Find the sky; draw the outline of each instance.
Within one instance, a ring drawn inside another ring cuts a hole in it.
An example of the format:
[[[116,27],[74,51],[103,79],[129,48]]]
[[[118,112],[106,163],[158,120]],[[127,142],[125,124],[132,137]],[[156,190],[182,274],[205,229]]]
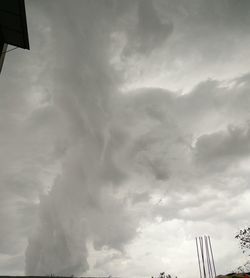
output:
[[[0,79],[0,263],[1,275],[38,275],[111,276],[142,278],[156,276],[163,271],[182,278],[198,277],[199,273],[195,243],[195,236],[211,235],[217,274],[226,274],[244,263],[247,259],[240,249],[235,236],[239,229],[249,226],[250,203],[250,68],[250,0],[123,0],[25,0],[30,46],[30,50],[17,49],[7,53]]]

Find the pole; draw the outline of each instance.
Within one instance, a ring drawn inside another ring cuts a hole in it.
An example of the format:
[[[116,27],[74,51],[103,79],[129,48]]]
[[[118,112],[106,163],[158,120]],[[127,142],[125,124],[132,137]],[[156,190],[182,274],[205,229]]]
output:
[[[210,256],[208,245],[208,239],[206,235],[205,238],[205,242],[206,250],[207,262],[209,277],[212,278],[213,278],[213,275],[211,267]]]
[[[200,278],[202,278],[202,275],[200,263],[200,259],[198,246],[197,237],[195,238],[196,242],[196,246],[197,252],[198,262],[199,266]]]
[[[203,238],[202,237],[198,238],[200,239],[200,248],[201,246],[200,250],[201,248],[201,253],[203,266],[204,278],[206,278],[205,262],[204,259],[203,244]]]
[[[217,276],[216,273],[216,271],[214,261],[213,253],[210,239],[210,236],[208,236],[210,249],[211,253],[213,266],[215,277]]]

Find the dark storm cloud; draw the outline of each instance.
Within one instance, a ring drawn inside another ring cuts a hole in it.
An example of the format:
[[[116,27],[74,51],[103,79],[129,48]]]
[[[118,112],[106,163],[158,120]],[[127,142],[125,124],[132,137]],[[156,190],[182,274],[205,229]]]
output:
[[[198,83],[205,80],[210,77],[219,80],[231,78],[248,71],[248,51],[250,43],[250,36],[246,29],[248,28],[247,17],[243,15],[249,13],[249,5],[245,2],[237,5],[238,1],[213,1],[193,0],[188,1],[153,1],[155,9],[159,19],[162,24],[170,24],[174,27],[171,33],[161,44],[156,44],[151,55],[146,55],[143,59],[139,56],[127,57],[121,61],[129,84],[125,84],[130,88],[151,87],[158,87],[185,92],[189,91]],[[238,14],[243,6],[246,9],[240,17]]]
[[[184,221],[201,221],[205,217],[212,221],[234,223],[239,218],[239,223],[248,214],[247,198],[242,202],[233,199],[236,204],[234,209],[224,202],[223,196],[230,198],[235,194],[242,200],[249,178],[240,165],[249,155],[249,127],[241,128],[249,119],[249,95],[250,79],[248,74],[226,80],[206,79],[201,83],[195,77],[192,81],[196,86],[186,95],[180,95],[165,89],[151,88],[121,92],[126,74],[132,69],[128,66],[116,71],[111,62],[114,48],[111,35],[122,33],[126,38],[120,54],[121,61],[139,56],[152,59],[147,71],[159,62],[153,56],[163,49],[171,58],[166,61],[167,67],[166,72],[171,71],[174,59],[190,58],[198,68],[230,60],[241,37],[241,27],[246,28],[248,21],[249,2],[243,1],[93,1],[86,1],[27,1],[28,18],[32,48],[29,56],[9,56],[1,91],[0,116],[1,138],[1,191],[0,232],[1,269],[9,273],[14,267],[18,272],[22,267],[27,234],[29,238],[26,253],[26,273],[32,275],[58,274],[63,275],[82,275],[90,268],[87,242],[91,242],[95,251],[115,250],[120,256],[111,255],[97,261],[95,267],[105,269],[106,261],[126,259],[126,248],[138,234],[137,228],[143,220],[154,223],[156,216],[169,221],[177,218]],[[232,174],[228,169],[232,162],[239,165]],[[219,169],[208,168],[215,162],[224,166]],[[16,62],[22,66],[16,70]],[[191,66],[190,72],[196,74]],[[163,61],[165,56],[159,55]]]
[[[193,43],[197,43],[197,47],[206,42],[205,36],[208,39],[218,39],[213,43],[218,44],[223,43],[222,37],[228,38],[229,32],[231,33],[231,38],[236,37],[242,32],[242,28],[246,29],[250,19],[249,20],[250,8],[249,1],[245,0],[224,0],[220,1],[212,0],[192,0],[188,2],[183,0],[178,0],[174,2],[170,0],[164,1],[159,0],[155,2],[156,9],[162,21],[166,20],[167,18],[172,21],[174,25],[178,28],[177,31],[181,32],[185,36],[192,36],[186,41],[192,43],[191,39],[194,39]],[[194,37],[199,33],[204,38],[202,39]],[[214,46],[208,44],[208,48],[212,50]],[[217,28],[215,33],[214,27],[218,27]],[[229,41],[225,41],[226,44]],[[179,28],[181,26],[181,31]]]
[[[42,127],[52,115],[54,119],[49,125],[49,133],[56,126],[56,134],[61,136],[60,141],[58,136],[51,138],[55,149],[51,154],[61,159],[61,172],[48,195],[41,199],[40,209],[40,216],[37,227],[30,239],[26,254],[26,273],[32,275],[38,275],[50,273],[63,275],[80,274],[88,269],[86,239],[92,240],[95,248],[100,249],[105,246],[123,251],[123,245],[131,240],[136,233],[136,226],[130,214],[125,210],[126,206],[112,194],[112,186],[117,186],[126,178],[126,174],[115,163],[115,153],[123,145],[118,132],[110,127],[110,99],[116,86],[115,73],[109,65],[107,56],[109,44],[108,37],[112,28],[112,18],[108,19],[110,15],[110,11],[105,3],[86,1],[72,6],[67,2],[63,3],[58,10],[50,1],[45,3],[43,9],[47,10],[47,17],[50,21],[51,35],[52,39],[49,43],[61,44],[53,58],[54,63],[52,69],[41,73],[41,77],[46,82],[53,75],[52,103],[32,112],[31,121],[39,122]],[[67,21],[59,15],[67,13]],[[52,107],[51,115],[47,116],[50,109],[46,106]],[[83,58],[84,63],[80,62]]]
[[[177,98],[171,92],[152,88],[150,89],[139,90],[132,92],[128,96],[124,96],[120,106],[117,106],[118,116],[116,116],[119,124],[122,125],[129,135],[125,157],[126,161],[131,161],[126,167],[138,173],[143,176],[149,176],[160,181],[168,180],[170,176],[175,175],[181,169],[184,164],[189,164],[184,156],[181,163],[178,158],[182,152],[184,155],[190,147],[184,131],[180,129],[178,115],[176,114]]]
[[[229,126],[227,130],[214,133],[206,135],[203,135],[197,139],[197,142],[195,146],[196,158],[198,163],[203,163],[208,164],[216,170],[220,170],[222,166],[222,168],[227,167],[233,164],[237,163],[238,159],[250,156],[250,135],[249,126],[244,128],[235,126]]]
[[[144,192],[140,193],[135,193],[131,196],[132,202],[132,203],[136,204],[137,203],[144,202],[148,202],[150,198],[150,196],[149,192]]]
[[[154,6],[154,2],[148,0],[144,1],[140,0],[139,1],[135,1],[133,7],[137,12],[134,19],[134,24],[128,24],[128,28],[126,33],[127,37],[127,45],[125,46],[124,53],[125,55],[134,54],[146,54],[151,51],[160,46],[171,34],[173,30],[173,26],[171,22],[162,22]]]

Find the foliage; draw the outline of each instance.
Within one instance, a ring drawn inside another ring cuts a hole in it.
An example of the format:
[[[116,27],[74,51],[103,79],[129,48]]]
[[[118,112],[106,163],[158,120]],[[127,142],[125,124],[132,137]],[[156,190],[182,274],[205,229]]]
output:
[[[250,227],[242,229],[241,229],[235,237],[235,238],[239,240],[240,248],[241,248],[243,253],[247,253],[250,252]],[[248,260],[244,265],[240,266],[233,271],[235,273],[245,273],[250,272],[250,260]]]
[[[159,278],[175,278],[173,277],[169,274],[165,274],[165,272],[161,272],[158,277]],[[153,275],[152,278],[154,278]],[[174,277],[177,278],[177,276]]]
[[[250,272],[250,262],[249,260],[242,266],[240,266],[236,268],[236,269],[231,272],[235,273],[245,273]]]
[[[241,250],[242,248],[244,254],[246,251],[250,251],[250,227],[249,227],[245,229],[241,229],[237,235],[234,237],[237,239],[239,239]]]

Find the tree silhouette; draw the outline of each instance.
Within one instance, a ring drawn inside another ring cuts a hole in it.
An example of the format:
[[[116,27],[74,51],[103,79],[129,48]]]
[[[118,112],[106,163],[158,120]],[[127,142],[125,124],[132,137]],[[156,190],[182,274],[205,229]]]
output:
[[[161,272],[158,277],[159,278],[174,278],[169,274],[165,274],[165,272]],[[150,278],[155,278],[153,276]],[[177,278],[177,276],[174,277]]]
[[[245,229],[241,229],[237,235],[234,237],[239,240],[240,246],[244,254],[245,253],[248,251],[250,251],[250,227],[249,227]]]

